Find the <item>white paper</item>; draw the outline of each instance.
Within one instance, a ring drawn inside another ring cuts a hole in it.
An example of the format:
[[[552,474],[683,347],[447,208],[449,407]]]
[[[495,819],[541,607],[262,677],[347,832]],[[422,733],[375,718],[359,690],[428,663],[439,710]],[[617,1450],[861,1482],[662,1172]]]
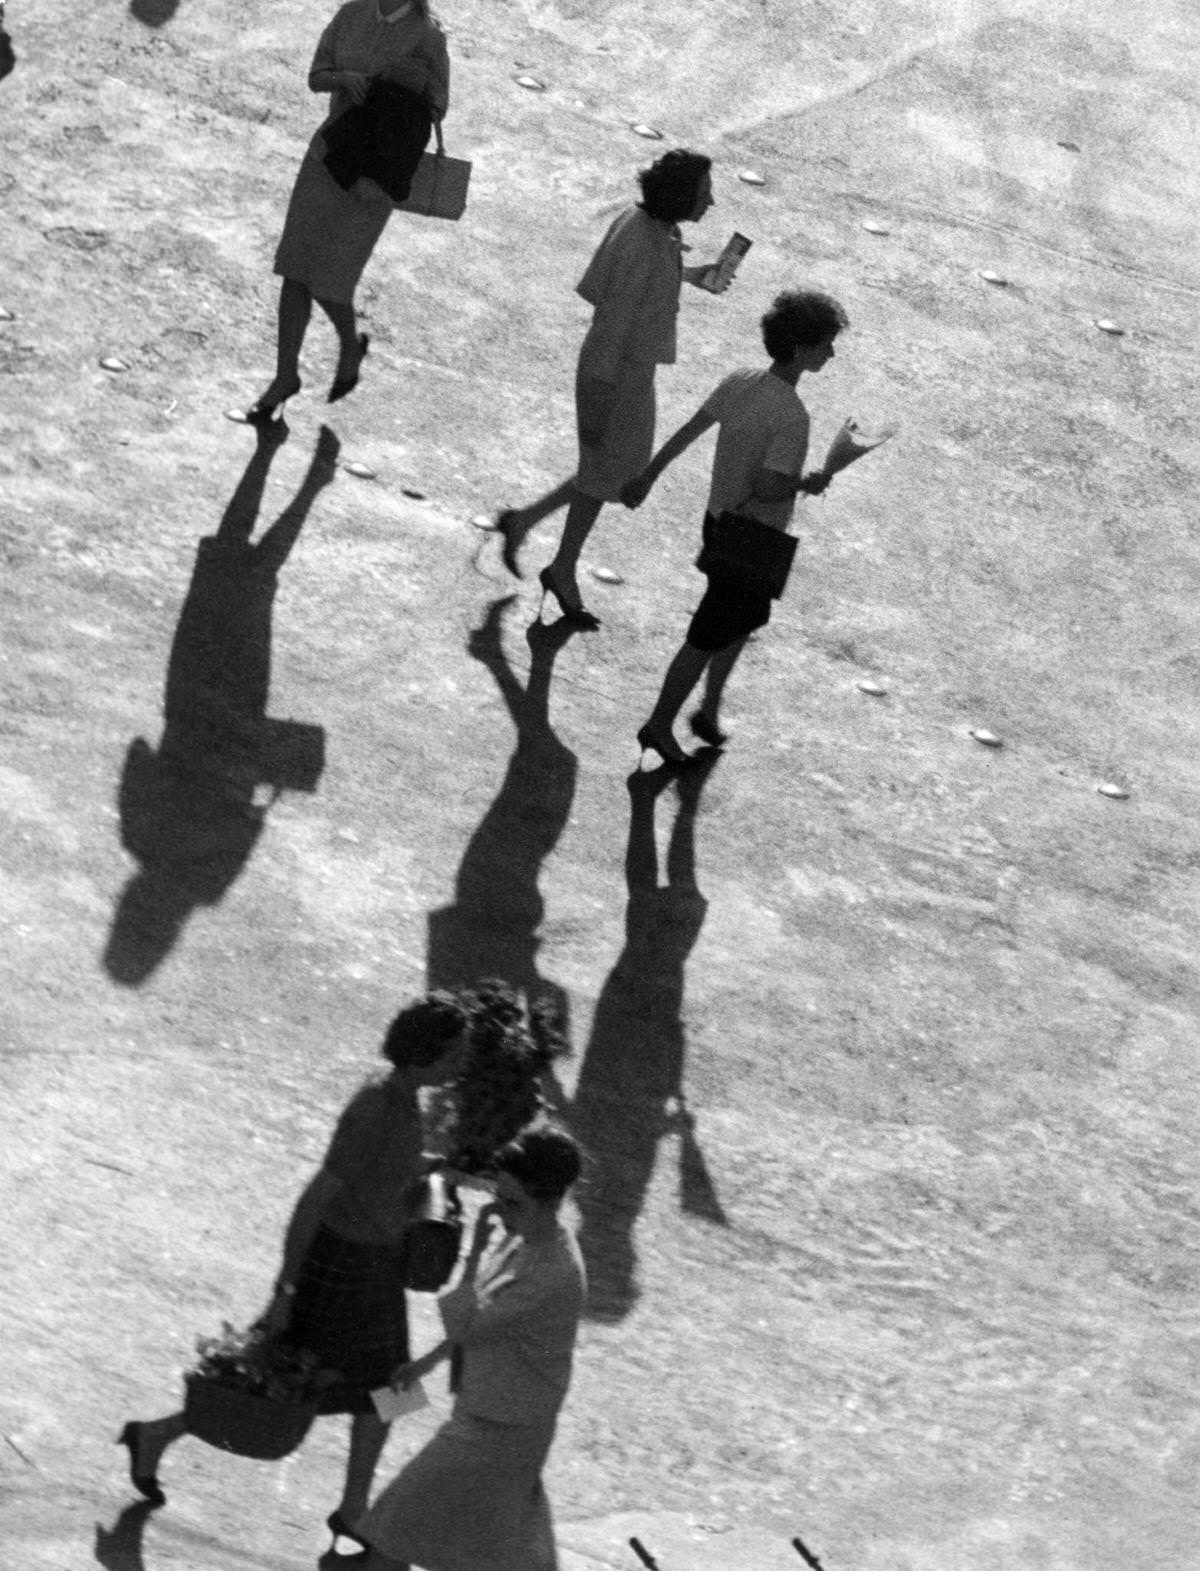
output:
[[[371,1392],[372,1401],[380,1418],[385,1422],[390,1422],[396,1418],[418,1410],[429,1405],[429,1399],[421,1381],[417,1380],[406,1388],[382,1387]]]

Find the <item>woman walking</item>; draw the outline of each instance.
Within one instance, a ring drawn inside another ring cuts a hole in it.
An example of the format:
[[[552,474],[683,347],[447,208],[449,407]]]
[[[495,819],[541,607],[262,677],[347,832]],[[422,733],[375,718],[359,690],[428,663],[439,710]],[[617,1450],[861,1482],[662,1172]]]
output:
[[[479,1214],[461,1283],[438,1300],[447,1337],[426,1355],[395,1372],[395,1384],[406,1386],[452,1356],[456,1401],[451,1417],[383,1492],[357,1528],[371,1547],[359,1571],[405,1571],[412,1564],[430,1571],[555,1571],[557,1564],[550,1511],[541,1476],[570,1378],[574,1344],[586,1294],[583,1264],[575,1239],[559,1219],[559,1206],[582,1168],[578,1146],[565,1131],[545,1126],[529,1130],[501,1150],[494,1164],[496,1200]],[[485,1257],[497,1217],[504,1228],[501,1242]]]
[[[683,267],[680,221],[698,222],[713,205],[711,159],[681,148],[667,153],[638,176],[643,198],[614,219],[576,289],[595,310],[579,355],[575,389],[580,462],[574,476],[524,508],[502,510],[496,517],[505,565],[519,578],[518,552],[527,534],[539,521],[566,505],[568,513],[556,555],[540,575],[542,590],[555,596],[564,617],[580,629],[593,630],[601,624],[582,604],[576,576],[578,558],[604,503],[619,501],[622,486],[645,468],[653,449],[655,421],[655,373],[658,365],[675,363],[676,323],[682,281],[708,288],[713,264]]]
[[[403,200],[434,121],[443,118],[449,103],[449,64],[444,34],[429,10],[429,0],[351,0],[340,8],[320,38],[307,81],[312,92],[332,94],[329,116],[313,137],[295,183],[273,270],[282,277],[278,311],[277,365],[273,380],[246,415],[251,422],[269,421],[300,388],[299,358],[315,299],[339,334],[339,359],[328,402],[342,398],[355,388],[370,339],[357,331],[354,297],[357,284],[396,200]]]
[[[719,427],[704,527],[706,546],[726,512],[787,535],[798,495],[821,495],[832,477],[826,467],[806,473],[810,418],[796,391],[800,375],[819,373],[834,357],[834,341],[849,322],[839,302],[817,291],[795,290],[779,294],[761,320],[762,340],[770,365],[735,371],[721,381],[693,416],[664,444],[642,474],[627,483],[621,497],[629,508],[640,506],[663,471],[712,425]],[[750,635],[770,621],[772,596],[752,561],[707,567],[708,585],[681,644],[668,667],[654,709],[636,735],[640,748],[656,751],[666,764],[682,765],[693,757],[682,750],[672,730],[682,707],[703,677],[706,683],[699,708],[690,716],[690,730],[706,745],[720,749],[728,740],[721,723],[720,708],[725,686]]]
[[[365,1509],[374,1472],[389,1431],[369,1398],[409,1356],[403,1241],[424,1167],[419,1088],[453,1080],[466,1051],[467,1013],[451,995],[434,993],[401,1011],[389,1028],[381,1050],[391,1072],[364,1084],[343,1112],[322,1165],[299,1199],[285,1238],[282,1265],[265,1321],[268,1328],[316,1354],[322,1368],[339,1372],[337,1382],[324,1391],[320,1412],[351,1414],[349,1455],[342,1499],[327,1523],[336,1540]],[[119,1439],[128,1449],[134,1486],[156,1505],[166,1503],[156,1472],[165,1450],[188,1431],[182,1412],[151,1421],[127,1423]]]

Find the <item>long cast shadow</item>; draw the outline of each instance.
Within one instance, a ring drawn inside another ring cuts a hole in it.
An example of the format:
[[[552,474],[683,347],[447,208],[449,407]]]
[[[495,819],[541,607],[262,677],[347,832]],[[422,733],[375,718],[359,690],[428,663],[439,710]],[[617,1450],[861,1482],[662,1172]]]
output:
[[[103,958],[106,971],[118,984],[134,987],[146,981],[169,954],[192,911],[220,902],[245,865],[261,834],[269,807],[283,790],[314,791],[324,766],[324,731],[320,726],[268,717],[273,609],[279,574],[321,489],[333,479],[339,442],[323,427],[309,469],[294,499],[255,545],[251,541],[270,466],[285,430],[258,431],[256,449],[214,535],[200,541],[190,587],[177,626],[167,669],[163,734],[156,751],[140,736],[129,745],[118,790],[122,845],[140,866],[120,895]],[[265,804],[255,800],[260,786],[271,789]]]
[[[589,1317],[615,1322],[629,1312],[638,1297],[636,1255],[632,1236],[661,1140],[670,1133],[680,1136],[680,1198],[682,1210],[724,1227],[727,1222],[699,1146],[684,1090],[686,1036],[682,1015],[686,961],[702,929],[708,905],[695,876],[695,826],[701,793],[718,753],[713,749],[678,776],[666,768],[630,777],[631,813],[625,868],[628,891],[625,945],[601,992],[569,1112],[570,1123],[590,1156],[587,1179],[579,1189],[580,1241],[589,1272]],[[665,883],[660,883],[655,831],[656,800],[674,778],[680,798],[668,845]]]
[[[547,627],[537,620],[526,631],[532,661],[524,686],[503,651],[500,634],[503,615],[514,596],[492,602],[481,626],[470,634],[467,651],[490,671],[516,729],[516,742],[500,790],[467,845],[457,872],[454,903],[429,914],[427,938],[427,985],[432,989],[471,986],[481,977],[502,977],[529,1001],[548,1001],[558,1010],[566,1031],[568,997],[562,988],[542,975],[537,963],[544,904],[538,885],[540,870],[566,827],[574,797],[578,768],[577,756],[554,733],[548,713],[553,664],[574,630],[562,621]]]

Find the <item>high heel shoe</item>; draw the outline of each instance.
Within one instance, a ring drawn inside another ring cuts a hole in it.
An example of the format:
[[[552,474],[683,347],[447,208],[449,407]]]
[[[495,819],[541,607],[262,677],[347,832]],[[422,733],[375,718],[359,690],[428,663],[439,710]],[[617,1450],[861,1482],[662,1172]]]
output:
[[[369,351],[370,339],[369,334],[361,333],[358,338],[359,360],[354,372],[349,378],[337,377],[331,385],[327,398],[328,403],[336,402],[348,395],[358,384],[362,363]]]
[[[584,607],[579,600],[573,604],[566,599],[555,580],[551,570],[548,566],[539,573],[539,580],[542,590],[542,606],[547,593],[552,594],[558,603],[562,617],[579,630],[596,630],[601,626],[600,619]],[[542,610],[539,606],[539,617]]]
[[[692,756],[681,749],[670,734],[663,732],[656,726],[648,722],[638,730],[636,739],[643,752],[650,750],[658,753],[664,763],[684,767],[693,761]]]
[[[516,530],[516,514],[511,510],[505,509],[496,514],[495,528],[502,538],[501,556],[504,566],[511,574],[519,579],[523,577],[516,555],[522,541]]]
[[[129,1453],[129,1467],[131,1483],[154,1507],[165,1505],[166,1497],[155,1474],[140,1474],[136,1471],[140,1437],[141,1424],[134,1422],[127,1422],[117,1438],[116,1443],[125,1446]]]
[[[282,421],[284,408],[289,399],[299,393],[302,385],[298,376],[289,390],[271,402],[262,397],[241,414],[241,418],[245,423],[261,427],[273,424],[277,421]],[[238,416],[237,411],[231,411],[229,417],[236,420]]]
[[[707,715],[702,710],[698,710],[689,717],[689,725],[692,732],[700,741],[713,748],[722,748],[729,742],[729,736]]]
[[[335,1547],[339,1537],[347,1538],[358,1545],[361,1549],[365,1550],[369,1547],[367,1541],[351,1528],[347,1523],[339,1510],[335,1510],[326,1518],[326,1525],[332,1535],[331,1549]]]

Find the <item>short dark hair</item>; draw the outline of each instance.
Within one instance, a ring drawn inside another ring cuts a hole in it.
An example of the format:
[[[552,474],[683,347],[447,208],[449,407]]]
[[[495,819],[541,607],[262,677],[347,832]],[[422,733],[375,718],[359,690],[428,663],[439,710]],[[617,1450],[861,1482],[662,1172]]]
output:
[[[493,1171],[507,1175],[516,1180],[531,1198],[550,1203],[559,1202],[582,1172],[582,1155],[577,1142],[566,1130],[551,1124],[542,1124],[526,1130],[500,1149],[493,1161]]]
[[[761,319],[762,339],[767,352],[773,360],[787,360],[800,348],[813,348],[832,339],[850,323],[841,304],[827,294],[811,290],[794,290],[781,292]]]
[[[381,1050],[383,1056],[398,1069],[428,1067],[446,1054],[456,1038],[462,1035],[467,1023],[467,1013],[453,995],[438,991],[408,1005],[399,1012],[388,1028]]]
[[[710,157],[685,149],[673,149],[662,156],[654,164],[639,172],[637,177],[642,193],[641,207],[653,218],[672,223],[688,218],[696,207],[701,182],[713,165]]]

